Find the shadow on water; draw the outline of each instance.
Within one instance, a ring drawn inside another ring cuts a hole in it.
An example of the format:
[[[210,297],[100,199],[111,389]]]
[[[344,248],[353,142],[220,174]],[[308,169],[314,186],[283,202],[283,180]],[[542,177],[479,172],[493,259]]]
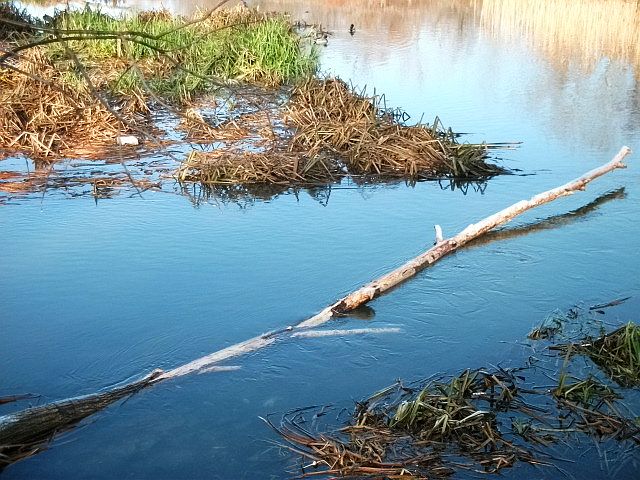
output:
[[[595,212],[604,205],[614,200],[618,200],[625,199],[627,195],[624,186],[597,197],[591,202],[575,210],[562,214],[552,216],[545,219],[511,228],[506,228],[490,232],[474,240],[468,244],[468,247],[476,247],[483,246],[497,241],[513,239],[525,236],[534,233],[560,228],[587,217]]]

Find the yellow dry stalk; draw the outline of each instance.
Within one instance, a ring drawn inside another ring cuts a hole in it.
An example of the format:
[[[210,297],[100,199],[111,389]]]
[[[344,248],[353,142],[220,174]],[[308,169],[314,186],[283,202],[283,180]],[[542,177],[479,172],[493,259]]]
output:
[[[109,144],[115,143],[115,136],[126,128],[109,110],[90,94],[88,88],[73,87],[64,81],[64,76],[56,69],[39,48],[32,48],[19,58],[16,66],[26,73],[4,70],[0,76],[0,146],[6,149],[24,151],[36,158],[47,158],[52,160],[62,155],[73,155],[74,150],[79,149],[86,153],[88,147],[98,150]]]

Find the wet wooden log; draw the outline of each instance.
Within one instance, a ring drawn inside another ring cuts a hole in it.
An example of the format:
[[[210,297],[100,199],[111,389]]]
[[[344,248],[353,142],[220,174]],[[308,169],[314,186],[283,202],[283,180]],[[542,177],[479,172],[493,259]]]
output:
[[[297,325],[297,328],[307,328],[321,325],[327,321],[335,314],[342,314],[350,311],[368,302],[394,287],[445,256],[500,225],[504,225],[526,211],[557,199],[585,189],[587,184],[599,177],[619,168],[626,168],[623,160],[632,151],[627,147],[622,147],[616,156],[609,162],[584,174],[580,177],[559,187],[540,193],[527,200],[520,201],[474,224],[470,225],[452,238],[442,239],[442,229],[436,225],[436,244],[430,249],[394,270],[371,282],[337,301],[318,314]]]
[[[627,147],[622,147],[616,156],[609,162],[584,174],[580,177],[559,187],[538,194],[528,200],[522,200],[474,224],[470,225],[452,238],[442,239],[442,229],[436,225],[436,244],[430,249],[396,269],[369,283],[331,304],[315,315],[293,326],[289,326],[279,330],[269,332],[223,349],[166,372],[153,381],[160,381],[196,372],[226,360],[253,352],[271,344],[279,339],[291,336],[298,331],[317,327],[329,321],[333,316],[347,313],[367,303],[397,285],[413,276],[423,269],[498,226],[505,224],[526,211],[538,206],[585,189],[586,185],[595,179],[618,168],[625,168],[624,159],[632,151]]]
[[[104,392],[73,398],[31,408],[0,417],[0,470],[5,466],[27,456],[33,455],[49,442],[53,436],[67,429],[71,428],[81,420],[93,414],[125,396],[132,394],[149,385],[151,381],[163,371],[157,370],[141,379]]]

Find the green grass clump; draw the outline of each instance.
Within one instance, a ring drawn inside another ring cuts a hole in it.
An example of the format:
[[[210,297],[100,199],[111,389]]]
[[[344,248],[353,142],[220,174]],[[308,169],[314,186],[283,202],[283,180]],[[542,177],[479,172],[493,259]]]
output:
[[[400,403],[394,415],[389,424],[391,428],[401,428],[420,432],[421,437],[439,441],[447,438],[455,432],[481,430],[487,422],[486,413],[478,410],[468,400],[475,388],[478,372],[471,372],[467,370],[458,377],[453,378],[449,383],[439,383],[427,385],[414,399]]]
[[[110,89],[116,93],[126,94],[136,90],[149,88],[156,94],[179,100],[189,100],[193,94],[205,91],[222,80],[232,79],[274,86],[311,74],[316,69],[317,57],[313,51],[301,51],[299,39],[284,16],[277,15],[263,15],[246,8],[217,11],[195,22],[164,12],[144,12],[129,18],[115,18],[88,7],[80,11],[68,11],[58,14],[54,25],[60,32],[60,38],[68,38],[64,43],[55,41],[48,46],[48,54],[54,59],[66,58],[70,49],[85,66],[102,71]]]
[[[616,382],[621,385],[630,387],[640,385],[640,326],[630,321],[624,326],[588,344],[583,345],[579,348],[585,353]]]
[[[560,376],[558,387],[553,392],[554,397],[565,399],[585,407],[596,408],[606,401],[610,402],[621,397],[609,386],[603,384],[591,376],[583,380],[572,381],[568,381],[566,373]]]

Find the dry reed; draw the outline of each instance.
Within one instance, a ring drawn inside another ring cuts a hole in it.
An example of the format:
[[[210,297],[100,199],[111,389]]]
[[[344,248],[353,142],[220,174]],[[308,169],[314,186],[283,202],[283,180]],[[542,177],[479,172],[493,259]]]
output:
[[[437,119],[433,126],[425,125],[405,126],[401,120],[402,114],[382,108],[383,98],[356,93],[339,79],[310,79],[295,88],[282,118],[288,131],[273,127],[280,121],[280,117],[246,115],[215,128],[200,128],[201,118],[186,126],[198,136],[204,132],[211,139],[226,139],[225,130],[229,124],[246,127],[254,141],[253,145],[260,147],[258,152],[231,146],[211,152],[193,152],[177,172],[179,181],[196,181],[211,184],[266,182],[300,184],[332,181],[344,176],[374,176],[385,179],[402,178],[414,180],[422,178],[445,176],[470,179],[486,178],[503,171],[498,167],[486,162],[488,149],[497,145],[480,145],[460,144],[451,130],[444,129]],[[264,148],[269,145],[273,148],[268,151]]]
[[[295,89],[285,119],[296,131],[290,147],[292,151],[304,151],[311,155],[315,155],[324,150],[330,150],[342,156],[351,174],[374,174],[393,177],[398,176],[412,178],[449,175],[460,177],[478,177],[499,173],[498,168],[485,162],[488,145],[459,144],[451,131],[443,129],[437,119],[433,126],[425,125],[406,126],[397,120],[397,114],[382,108],[383,97],[356,93],[339,79],[311,79]]]
[[[12,149],[25,152],[36,158],[54,158],[60,155],[71,156],[79,150],[85,153],[98,151],[115,142],[115,136],[129,129],[91,94],[87,87],[72,88],[62,80],[63,74],[53,66],[40,49],[34,48],[29,50],[17,60],[16,67],[24,72],[20,72],[7,68],[0,70],[0,145],[5,149]]]
[[[625,61],[636,67],[640,66],[640,23],[638,19],[638,2],[627,0],[482,0],[481,4],[481,23],[496,34],[508,37],[526,35],[534,46],[542,50],[549,58],[563,63],[573,55],[578,55],[584,65],[593,65],[596,60],[604,56]]]
[[[206,184],[242,184],[263,183],[280,184],[324,182],[330,181],[334,176],[331,170],[333,166],[325,159],[318,157],[303,157],[297,153],[278,151],[261,152],[216,150],[212,152],[204,152],[192,151],[188,157],[178,169],[177,175],[178,181],[196,181]]]

